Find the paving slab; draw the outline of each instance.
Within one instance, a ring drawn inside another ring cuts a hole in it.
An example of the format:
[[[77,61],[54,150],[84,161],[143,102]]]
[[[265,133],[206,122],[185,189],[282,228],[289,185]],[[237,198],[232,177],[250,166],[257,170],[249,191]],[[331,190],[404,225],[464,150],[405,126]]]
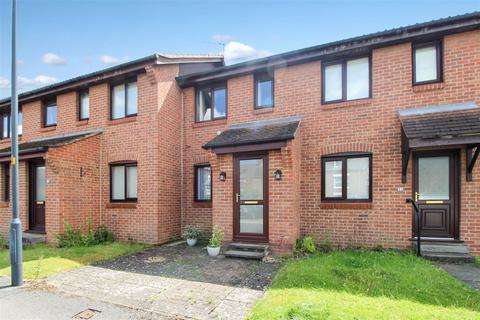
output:
[[[457,264],[451,263],[436,263],[454,277],[464,282],[468,285],[475,289],[480,291],[480,267],[472,263]]]
[[[260,261],[219,257],[210,258],[203,247],[190,248],[183,244],[175,246],[163,246],[122,257],[108,262],[104,262],[52,276],[45,280],[45,285],[65,294],[79,296],[132,309],[136,309],[163,317],[178,319],[243,319],[255,302],[263,296],[264,290],[270,283],[273,275],[279,267],[279,263],[264,263]]]

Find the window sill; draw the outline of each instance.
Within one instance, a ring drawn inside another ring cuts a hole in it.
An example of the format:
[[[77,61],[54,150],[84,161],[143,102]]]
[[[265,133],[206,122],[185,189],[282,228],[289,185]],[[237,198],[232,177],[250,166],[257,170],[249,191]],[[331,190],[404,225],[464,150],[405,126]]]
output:
[[[266,108],[254,108],[253,113],[253,114],[257,115],[258,114],[262,114],[273,113],[274,111],[274,107],[270,107]]]
[[[109,125],[114,125],[126,123],[135,122],[137,117],[135,116],[133,116],[131,117],[122,118],[118,119],[110,120],[106,123]]]
[[[371,98],[365,98],[367,99],[362,99],[349,101],[345,101],[336,103],[322,104],[321,106],[323,110],[327,110],[346,107],[362,106],[366,106],[371,104],[373,99]]]
[[[320,204],[320,208],[323,209],[372,209],[374,205],[370,202],[366,203],[362,202],[325,202]]]
[[[40,128],[40,132],[46,132],[55,131],[57,126],[50,126],[48,127],[44,127]]]
[[[430,91],[440,90],[444,88],[444,83],[442,82],[438,83],[435,83],[419,85],[414,85],[412,88],[413,92],[417,93],[421,92],[425,92]]]
[[[117,208],[132,209],[136,209],[137,207],[137,203],[128,202],[124,203],[118,202],[119,203],[113,202],[109,203],[108,203],[106,207],[109,208]]]
[[[90,120],[86,119],[85,120],[81,120],[77,121],[76,126],[83,126],[88,125],[88,121]]]
[[[9,208],[10,204],[11,203],[3,201],[1,202],[0,203],[0,208]]]
[[[212,202],[203,202],[193,201],[193,207],[196,208],[212,208]]]
[[[196,122],[192,123],[192,128],[205,127],[218,125],[222,125],[227,124],[227,119],[217,119],[219,120],[215,120],[200,122]]]

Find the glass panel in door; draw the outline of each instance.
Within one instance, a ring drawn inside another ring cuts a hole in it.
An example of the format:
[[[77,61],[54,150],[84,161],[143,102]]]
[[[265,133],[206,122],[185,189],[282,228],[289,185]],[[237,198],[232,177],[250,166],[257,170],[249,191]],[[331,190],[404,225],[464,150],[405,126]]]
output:
[[[240,233],[248,233],[263,234],[264,228],[264,174],[263,176],[264,168],[263,169],[264,164],[263,159],[247,159],[239,161],[239,177],[240,191],[239,195],[240,205]]]
[[[35,201],[40,202],[45,202],[45,167],[43,166],[37,166],[35,169],[35,184],[36,182],[35,188],[36,192],[35,197]]]
[[[438,157],[422,157],[418,159],[418,184],[419,200],[450,200],[450,156],[440,156]]]

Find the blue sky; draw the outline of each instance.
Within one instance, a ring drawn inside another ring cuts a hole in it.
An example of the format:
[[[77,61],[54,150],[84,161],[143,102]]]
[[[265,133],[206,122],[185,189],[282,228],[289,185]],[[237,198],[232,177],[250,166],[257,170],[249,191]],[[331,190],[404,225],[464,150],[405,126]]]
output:
[[[480,10],[480,0],[471,0],[359,1],[269,1],[178,1],[128,0],[18,0],[18,49],[20,90],[24,91],[111,66],[118,63],[156,53],[220,53],[223,47],[215,42],[226,43],[225,53],[230,63],[302,48],[327,42],[438,18]],[[10,60],[10,0],[0,0],[0,97],[9,96]]]

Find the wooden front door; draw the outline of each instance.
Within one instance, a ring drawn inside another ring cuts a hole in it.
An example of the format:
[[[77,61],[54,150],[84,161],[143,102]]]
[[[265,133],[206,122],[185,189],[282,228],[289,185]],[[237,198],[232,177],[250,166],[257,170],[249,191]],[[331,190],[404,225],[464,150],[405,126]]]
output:
[[[235,242],[236,241],[268,242],[268,155],[264,153],[260,154],[256,154],[238,155],[234,157],[234,205],[233,234]]]
[[[29,229],[32,231],[45,232],[45,194],[46,184],[45,165],[43,161],[39,161],[35,162],[30,162],[30,180],[29,197],[30,201],[29,210]]]
[[[414,196],[418,202],[420,213],[420,218],[421,236],[424,237],[454,239],[458,239],[459,189],[459,154],[457,150],[454,151],[432,152],[414,153]],[[415,237],[417,228],[414,220],[413,226]]]

